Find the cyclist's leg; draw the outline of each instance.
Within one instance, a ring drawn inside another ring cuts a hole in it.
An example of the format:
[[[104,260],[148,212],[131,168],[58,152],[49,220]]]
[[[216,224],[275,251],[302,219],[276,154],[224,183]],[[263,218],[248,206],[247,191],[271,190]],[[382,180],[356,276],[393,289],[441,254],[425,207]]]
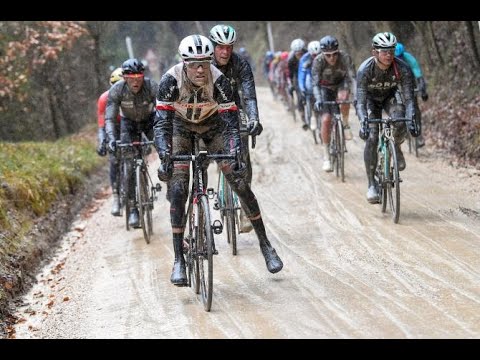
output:
[[[329,172],[333,171],[332,165],[330,159],[330,146],[332,123],[332,117],[334,106],[327,104],[323,104],[321,110],[322,123],[322,127],[321,131],[324,150],[324,160],[322,170]],[[321,98],[325,101],[335,101],[337,96],[335,91],[322,86],[320,86],[320,90]]]
[[[345,139],[350,141],[353,137],[353,135],[350,128],[349,122],[349,118],[350,104],[340,104],[340,110],[344,127]],[[347,89],[341,88],[343,89],[339,89],[337,97],[339,101],[344,101],[348,100],[350,92],[349,89]]]
[[[379,124],[369,124],[369,135],[365,143],[364,156],[364,160],[368,183],[367,196],[368,203],[378,203],[379,200],[379,196],[377,188],[377,184],[374,177],[378,159],[377,156],[377,150],[379,138]],[[367,105],[368,109],[369,117],[374,118],[381,118],[382,112],[382,104],[374,103],[369,101]]]
[[[126,163],[126,169],[127,167],[126,175],[124,179],[124,188],[128,190],[129,198],[125,200],[128,201],[130,205],[130,213],[125,215],[129,217],[128,218],[129,226],[135,227],[139,227],[139,220],[138,209],[136,209],[134,205],[135,199],[135,183],[133,167],[133,150],[128,148],[124,149],[124,156]],[[136,133],[137,129],[135,122],[130,120],[126,118],[122,118],[121,122],[120,137],[122,143],[131,143],[133,140]]]
[[[186,203],[188,195],[188,189],[190,173],[190,162],[174,162],[172,178],[167,184],[168,190],[170,194],[170,214],[172,230],[173,244],[175,257],[170,280],[174,285],[182,286],[187,284],[187,279],[185,261],[183,253],[183,244],[185,225],[184,219]],[[172,155],[191,154],[192,152],[191,132],[185,129],[181,128],[179,122],[174,120],[174,124],[172,140]]]
[[[219,161],[219,165],[227,180],[232,188],[237,194],[240,200],[242,206],[251,222],[259,241],[261,251],[265,259],[268,270],[272,273],[276,273],[282,269],[283,263],[270,243],[267,237],[265,228],[257,200],[247,181],[245,172],[242,174],[233,173],[232,169],[231,162],[223,161]],[[207,145],[210,152],[216,153],[220,152],[227,153],[229,152],[227,135],[224,139],[224,134],[217,133],[212,141]]]
[[[252,178],[252,167],[250,157],[249,147],[248,140],[248,134],[246,135],[242,135],[241,139],[242,143],[242,160],[246,166],[246,181],[251,188]],[[240,232],[245,233],[250,232],[253,228],[246,214],[245,209],[241,206],[240,215]]]
[[[112,190],[113,198],[112,202],[111,213],[114,216],[120,216],[120,207],[119,190],[120,186],[119,181],[119,174],[118,174],[120,166],[118,157],[120,152],[120,150],[115,154],[109,153],[109,174],[110,182]],[[120,132],[120,123],[117,123],[115,127],[115,138],[118,139]]]

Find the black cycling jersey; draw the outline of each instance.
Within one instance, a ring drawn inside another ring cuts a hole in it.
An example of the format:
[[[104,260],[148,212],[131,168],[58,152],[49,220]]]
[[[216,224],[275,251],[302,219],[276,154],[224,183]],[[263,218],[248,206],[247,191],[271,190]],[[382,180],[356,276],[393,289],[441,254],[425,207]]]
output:
[[[240,89],[242,92],[243,102],[245,105],[245,109],[243,109],[247,115],[249,119],[259,119],[254,78],[251,66],[249,65],[248,61],[236,53],[232,53],[229,62],[223,66],[219,66],[214,60],[214,65],[226,76],[232,85],[234,100],[238,107],[242,108],[242,102],[240,98],[239,91]]]
[[[414,81],[412,73],[408,65],[400,59],[396,58],[390,67],[385,70],[380,69],[376,64],[375,57],[370,57],[361,64],[358,70],[357,77],[357,110],[360,121],[364,121],[367,117],[367,98],[371,101],[381,104],[387,99],[394,96],[399,90],[402,95],[405,108],[405,117],[410,118],[414,118]]]

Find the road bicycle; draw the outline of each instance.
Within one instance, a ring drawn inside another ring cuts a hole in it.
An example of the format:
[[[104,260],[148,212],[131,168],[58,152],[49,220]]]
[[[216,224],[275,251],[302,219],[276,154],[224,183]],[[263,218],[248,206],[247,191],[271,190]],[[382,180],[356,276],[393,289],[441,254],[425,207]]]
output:
[[[223,226],[219,220],[215,220],[212,224],[209,201],[214,195],[214,189],[210,188],[206,189],[206,183],[203,170],[210,160],[236,160],[238,165],[240,154],[210,154],[205,150],[200,150],[199,138],[196,133],[192,138],[193,144],[193,150],[191,155],[177,155],[167,156],[166,161],[191,161],[191,184],[188,199],[188,206],[184,218],[184,226],[188,231],[183,243],[184,253],[186,256],[187,278],[187,286],[191,287],[196,295],[200,293],[205,311],[210,311],[213,297],[213,255],[218,253],[215,248],[214,239],[214,234],[220,234],[223,230]]]
[[[344,129],[344,124],[342,119],[339,104],[351,104],[352,100],[346,100],[344,101],[324,101],[320,104],[327,105],[334,105],[333,110],[332,117],[331,132],[329,150],[329,159],[337,177],[340,177],[342,182],[345,182],[345,153],[347,152]],[[321,126],[321,117],[319,114],[317,126]]]
[[[400,184],[402,181],[399,174],[397,155],[395,147],[395,140],[393,136],[393,128],[392,124],[400,122],[408,122],[412,120],[405,118],[384,118],[380,119],[368,119],[367,122],[380,124],[378,145],[377,150],[377,166],[375,172],[375,179],[380,201],[382,213],[386,212],[387,200],[388,200],[392,214],[393,223],[398,223],[400,215]]]
[[[161,187],[160,183],[153,184],[152,178],[150,176],[146,159],[149,148],[153,141],[149,141],[143,131],[140,135],[141,141],[134,141],[130,143],[122,143],[121,140],[116,140],[117,146],[120,150],[120,174],[121,178],[119,195],[121,208],[125,207],[126,229],[130,229],[128,220],[131,208],[137,208],[139,212],[140,227],[142,228],[145,241],[149,245],[152,233],[153,235],[152,216],[152,211],[154,207],[154,203],[157,199],[157,192],[161,192]],[[134,193],[130,194],[131,187],[129,183],[134,180],[133,189]],[[133,194],[133,201],[131,200]]]

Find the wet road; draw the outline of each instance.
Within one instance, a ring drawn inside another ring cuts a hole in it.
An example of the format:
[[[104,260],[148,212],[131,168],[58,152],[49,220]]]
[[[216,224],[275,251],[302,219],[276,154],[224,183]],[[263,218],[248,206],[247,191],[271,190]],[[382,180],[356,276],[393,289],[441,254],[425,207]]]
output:
[[[322,149],[287,113],[282,105],[273,101],[268,88],[259,88],[259,108],[265,131],[257,140],[257,147],[253,152],[254,191],[260,203],[270,240],[284,262],[284,269],[276,274],[268,273],[254,233],[241,234],[238,240],[238,256],[232,256],[223,233],[215,240],[220,254],[214,257],[214,295],[211,313],[204,312],[201,301],[190,288],[177,288],[169,283],[173,257],[168,204],[162,191],[154,211],[154,236],[150,245],[145,244],[141,230],[126,232],[123,219],[110,216],[110,198],[106,196],[95,201],[86,215],[75,223],[56,256],[38,277],[38,283],[23,300],[25,305],[18,310],[19,323],[15,326],[17,338],[480,338],[480,222],[479,171],[456,168],[423,148],[418,159],[406,153],[407,168],[403,173],[401,214],[399,224],[393,224],[389,212],[382,214],[379,207],[366,202],[366,178],[363,160],[363,142],[358,137],[358,123],[353,110],[351,118],[354,140],[347,142],[346,183],[341,183],[333,174],[322,171]]]

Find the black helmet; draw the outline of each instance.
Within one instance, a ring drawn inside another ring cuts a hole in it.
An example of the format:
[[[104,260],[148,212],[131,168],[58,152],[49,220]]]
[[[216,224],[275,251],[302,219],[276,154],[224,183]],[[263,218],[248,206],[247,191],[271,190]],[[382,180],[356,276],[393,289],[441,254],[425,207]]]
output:
[[[320,48],[322,52],[327,52],[334,51],[338,50],[338,40],[332,36],[328,35],[327,35],[320,40]]]
[[[143,74],[145,70],[145,68],[141,61],[137,59],[127,59],[122,65],[122,74]]]

